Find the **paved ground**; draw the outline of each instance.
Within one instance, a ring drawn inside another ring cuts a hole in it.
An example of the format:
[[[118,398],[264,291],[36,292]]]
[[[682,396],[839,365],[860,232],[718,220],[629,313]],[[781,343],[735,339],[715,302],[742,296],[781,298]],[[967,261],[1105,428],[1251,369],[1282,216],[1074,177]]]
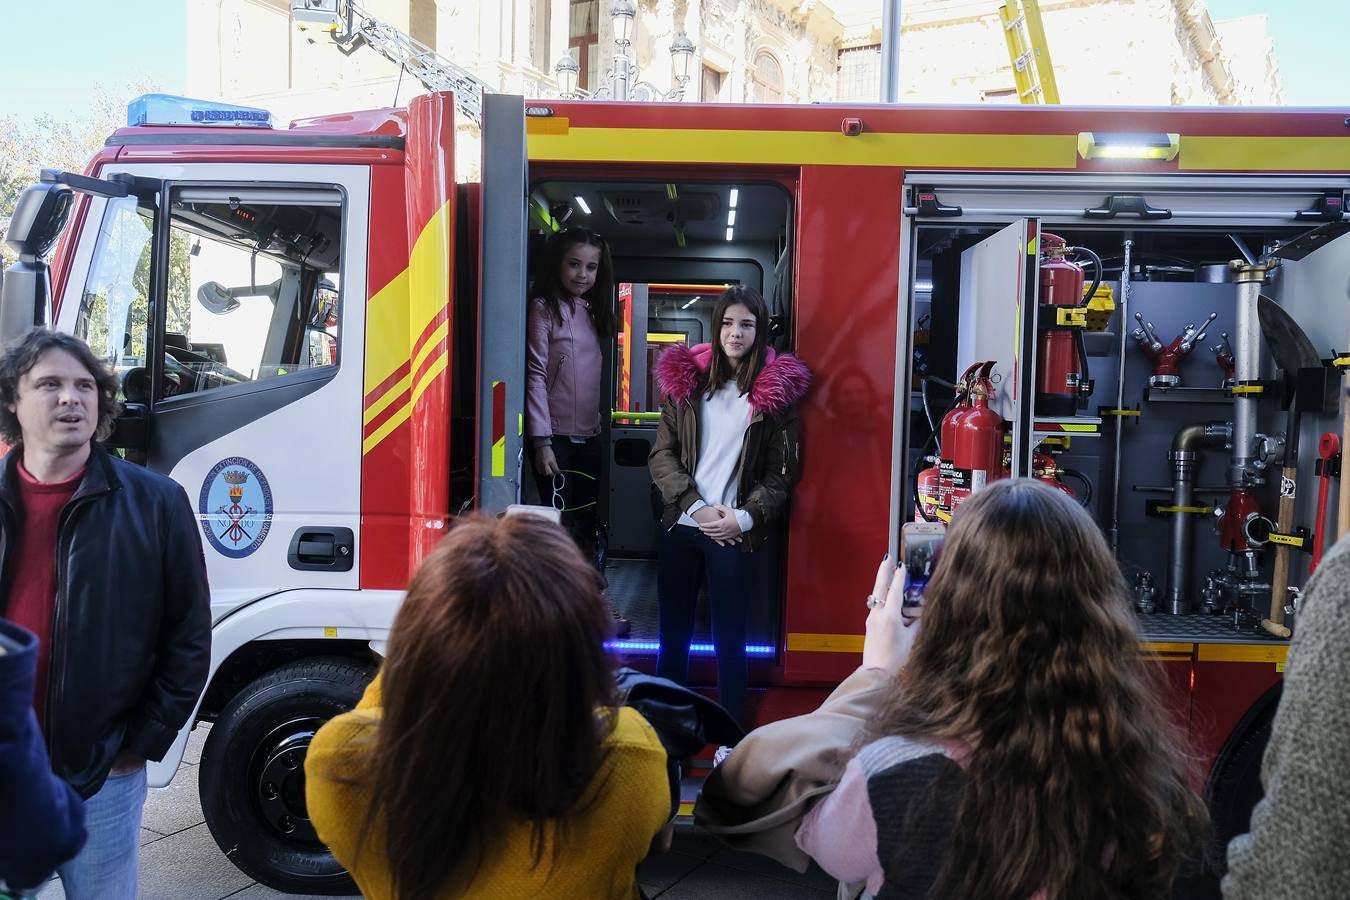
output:
[[[257,884],[227,861],[214,842],[204,822],[197,793],[197,766],[207,727],[200,726],[190,740],[182,769],[168,789],[151,790],[146,804],[141,835],[140,900],[273,900],[296,897]],[[834,896],[834,882],[816,868],[803,877],[763,857],[727,850],[705,835],[692,831],[676,835],[673,851],[644,864],[639,871],[640,882],[649,896],[663,900],[710,900],[715,897],[739,900],[819,900]],[[54,879],[37,895],[42,900],[65,900],[59,881]]]

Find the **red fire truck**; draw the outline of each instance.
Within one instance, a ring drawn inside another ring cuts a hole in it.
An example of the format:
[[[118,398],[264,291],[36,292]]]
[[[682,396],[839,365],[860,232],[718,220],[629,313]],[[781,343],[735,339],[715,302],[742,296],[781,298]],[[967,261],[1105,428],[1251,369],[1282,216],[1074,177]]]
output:
[[[140,105],[142,122],[115,132],[82,174],[49,172],[21,198],[8,238],[22,256],[3,281],[3,334],[43,321],[85,338],[121,375],[126,411],[113,440],[129,457],[179,480],[197,505],[211,576],[214,631],[211,678],[194,720],[212,724],[200,766],[201,800],[210,831],[240,869],[279,890],[328,891],[345,883],[305,817],[301,763],[310,736],[323,720],[354,703],[375,666],[409,574],[462,509],[500,510],[521,498],[526,269],[539,239],[568,222],[586,224],[610,240],[621,288],[623,330],[609,350],[604,501],[612,595],[635,629],[615,650],[642,666],[655,655],[654,528],[646,461],[660,401],[649,374],[662,346],[709,340],[711,303],[725,284],[750,284],[771,300],[775,342],[801,355],[819,376],[803,408],[805,465],[777,551],[768,555],[750,613],[751,715],[759,723],[806,711],[858,663],[871,573],[915,508],[914,475],[945,454],[933,435],[961,370],[988,361],[984,403],[1000,414],[1007,474],[1061,480],[1100,520],[1140,598],[1142,646],[1168,673],[1164,703],[1188,728],[1220,835],[1241,831],[1260,789],[1257,774],[1288,645],[1254,625],[1306,578],[1305,533],[1328,529],[1314,505],[1314,453],[1299,453],[1292,523],[1276,514],[1285,364],[1267,353],[1251,311],[1262,293],[1301,324],[1321,357],[1336,358],[1350,320],[1343,294],[1350,242],[1339,238],[1350,174],[1350,120],[1337,111],[779,106],[532,101],[497,94],[483,99],[481,182],[455,183],[453,99],[431,93],[407,106],[270,125],[263,114],[190,103]],[[1153,361],[1125,339],[1137,314],[1165,339],[1214,313],[1211,342],[1171,356],[1178,382],[1149,384]],[[1041,259],[1068,260],[1101,285],[1084,298],[1042,300]],[[1038,348],[1054,346],[1064,401],[1039,405]],[[1305,451],[1337,418],[1334,381],[1329,402],[1302,405]],[[1241,514],[1240,541],[1211,538],[1209,520]],[[693,679],[711,682],[710,647],[702,627]],[[152,782],[171,779],[188,738],[186,729]],[[1042,254],[1041,227],[1063,238]],[[1284,586],[1272,581],[1277,555],[1289,573]]]

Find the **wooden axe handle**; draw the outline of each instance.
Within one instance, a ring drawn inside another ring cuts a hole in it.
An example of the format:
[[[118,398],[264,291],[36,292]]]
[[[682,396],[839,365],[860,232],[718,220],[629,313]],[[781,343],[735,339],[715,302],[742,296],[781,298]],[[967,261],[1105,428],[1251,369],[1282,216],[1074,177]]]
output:
[[[1273,636],[1280,638],[1290,638],[1292,634],[1291,630],[1286,626],[1272,622],[1268,619],[1262,619],[1260,623],[1261,627]]]
[[[1274,563],[1271,581],[1271,603],[1270,620],[1273,624],[1282,626],[1284,619],[1284,600],[1289,582],[1290,548],[1284,544],[1278,544],[1275,549]],[[1286,490],[1286,484],[1293,485],[1297,475],[1297,466],[1286,466],[1282,471],[1281,491],[1278,510],[1277,531],[1282,534],[1288,534],[1292,531],[1296,496],[1293,490]]]

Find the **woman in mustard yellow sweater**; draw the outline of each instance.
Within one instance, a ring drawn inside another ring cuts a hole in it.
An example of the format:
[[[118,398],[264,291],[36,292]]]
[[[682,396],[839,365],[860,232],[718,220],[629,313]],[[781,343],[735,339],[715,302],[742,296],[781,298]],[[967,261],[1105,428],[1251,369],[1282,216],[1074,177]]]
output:
[[[393,626],[384,667],[355,710],[335,718],[316,733],[305,764],[309,813],[320,837],[352,874],[366,898],[401,900],[564,898],[631,900],[639,895],[634,872],[671,816],[665,752],[650,726],[631,708],[614,708],[612,667],[603,645],[612,626],[596,575],[563,529],[543,519],[523,515],[460,521],[417,571]]]

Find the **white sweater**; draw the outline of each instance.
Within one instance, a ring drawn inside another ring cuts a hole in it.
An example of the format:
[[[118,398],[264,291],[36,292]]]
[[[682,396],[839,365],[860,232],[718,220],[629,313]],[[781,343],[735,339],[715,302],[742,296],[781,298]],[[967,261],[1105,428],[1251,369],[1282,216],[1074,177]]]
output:
[[[694,479],[702,499],[694,503],[679,519],[679,524],[698,527],[691,514],[704,506],[722,504],[734,508],[737,501],[737,470],[752,412],[748,395],[742,396],[734,379],[723,383],[713,395],[704,400],[699,417],[699,454]],[[743,533],[753,528],[753,519],[747,511],[736,508],[736,517]]]

